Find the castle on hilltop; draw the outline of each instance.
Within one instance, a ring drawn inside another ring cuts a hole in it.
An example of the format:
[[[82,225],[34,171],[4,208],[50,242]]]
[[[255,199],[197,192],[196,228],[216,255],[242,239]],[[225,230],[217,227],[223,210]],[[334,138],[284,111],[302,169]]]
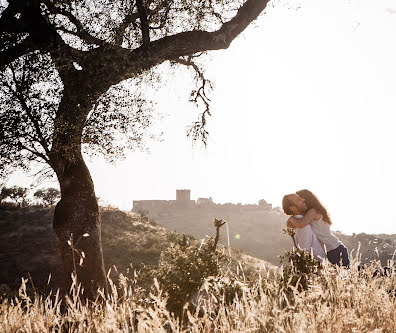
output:
[[[241,205],[240,203],[236,204],[229,203],[223,204],[218,204],[214,203],[212,198],[199,198],[195,201],[190,198],[191,193],[189,189],[176,189],[176,200],[133,200],[133,211],[137,212],[146,210],[148,211],[173,208],[177,209],[211,207],[216,207],[218,206],[232,208],[232,207],[239,208],[247,208],[268,210],[272,210],[272,204],[267,203],[264,199],[259,200],[258,204]]]

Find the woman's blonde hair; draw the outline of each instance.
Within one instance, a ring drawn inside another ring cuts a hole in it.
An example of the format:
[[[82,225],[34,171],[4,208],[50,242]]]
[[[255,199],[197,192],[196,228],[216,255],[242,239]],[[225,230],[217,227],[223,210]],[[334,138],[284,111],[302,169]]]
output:
[[[301,190],[296,192],[296,194],[305,199],[305,202],[308,209],[314,208],[316,210],[322,215],[322,219],[330,225],[332,224],[331,218],[330,217],[326,209],[314,194],[310,191],[306,189]]]

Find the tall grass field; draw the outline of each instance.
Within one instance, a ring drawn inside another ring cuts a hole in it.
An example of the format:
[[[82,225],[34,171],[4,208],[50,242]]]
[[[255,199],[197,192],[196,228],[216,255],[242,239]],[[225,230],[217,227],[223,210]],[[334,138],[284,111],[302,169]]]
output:
[[[96,302],[85,302],[79,296],[79,289],[76,283],[64,300],[52,293],[45,297],[35,293],[28,295],[26,281],[23,281],[18,294],[11,298],[2,298],[0,309],[0,332],[7,332],[396,332],[395,276],[374,276],[374,266],[367,268],[363,273],[358,271],[356,261],[349,270],[326,267],[309,277],[306,290],[301,290],[297,284],[285,280],[281,269],[276,270],[260,267],[250,279],[243,275],[243,264],[239,265],[239,278],[223,276],[218,278],[208,277],[204,279],[201,290],[206,290],[195,308],[190,308],[186,302],[181,316],[176,316],[167,309],[167,294],[162,290],[158,281],[153,277],[151,292],[147,294],[136,283],[136,279],[130,279],[121,274],[116,284],[109,280],[109,294],[99,292]],[[222,289],[233,284],[235,295],[229,300]],[[213,296],[213,301],[205,296]]]
[[[396,276],[393,271],[383,272],[379,260],[362,269],[360,253],[354,253],[350,270],[326,265],[319,268],[306,252],[299,250],[292,250],[282,254],[283,260],[279,267],[219,244],[214,246],[213,238],[208,238],[204,241],[170,232],[154,223],[118,211],[102,210],[103,245],[108,272],[108,285],[107,292],[99,290],[96,301],[84,300],[76,278],[71,290],[58,290],[53,283],[54,275],[39,284],[42,278],[40,274],[25,275],[23,267],[17,269],[24,276],[16,286],[11,283],[0,285],[0,332],[223,332],[396,332]],[[26,210],[26,214],[8,212],[3,224],[10,227],[9,236],[3,233],[2,238],[12,240],[16,232],[27,246],[34,234],[47,235],[39,245],[32,243],[40,252],[27,251],[32,262],[20,260],[29,270],[39,263],[42,271],[53,261],[53,267],[58,267],[58,261],[51,259],[50,252],[56,253],[55,245],[48,242],[51,237],[51,211]],[[280,233],[278,237],[290,237]],[[14,251],[14,256],[21,253]]]

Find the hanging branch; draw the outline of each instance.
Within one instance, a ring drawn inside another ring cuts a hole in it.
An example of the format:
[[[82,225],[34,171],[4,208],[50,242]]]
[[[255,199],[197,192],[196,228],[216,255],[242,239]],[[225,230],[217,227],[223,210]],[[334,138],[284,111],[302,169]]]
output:
[[[210,80],[206,79],[203,72],[193,60],[194,56],[188,56],[186,59],[181,57],[173,61],[176,63],[191,67],[193,68],[196,74],[195,79],[197,83],[197,89],[191,91],[190,100],[192,102],[198,107],[200,101],[204,103],[205,109],[199,116],[197,121],[193,122],[193,124],[188,128],[187,132],[187,136],[192,138],[193,141],[197,141],[200,138],[206,147],[209,133],[206,129],[206,117],[211,116],[210,109],[210,100],[207,95],[207,90],[213,89],[213,86]]]

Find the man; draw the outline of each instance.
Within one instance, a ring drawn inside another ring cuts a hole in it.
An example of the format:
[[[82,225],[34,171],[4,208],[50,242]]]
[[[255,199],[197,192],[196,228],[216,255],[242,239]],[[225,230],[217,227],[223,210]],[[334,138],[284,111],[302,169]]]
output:
[[[348,268],[350,265],[349,255],[348,250],[342,242],[332,233],[331,229],[332,221],[326,209],[316,196],[310,191],[306,189],[295,192],[296,194],[286,198],[284,203],[286,211],[290,214],[294,214],[297,210],[292,207],[296,204],[301,206],[301,202],[305,201],[301,211],[307,212],[298,219],[294,216],[290,216],[287,222],[287,227],[298,228],[302,228],[309,224],[310,224],[313,232],[324,247],[327,252],[327,258],[331,264],[341,266]]]
[[[313,257],[320,261],[326,258],[326,253],[323,246],[320,242],[315,234],[312,229],[310,224],[308,224],[303,227],[295,229],[295,240],[297,244],[300,248],[312,253]],[[285,214],[294,216],[296,218],[301,218],[305,215],[312,220],[319,220],[321,216],[314,210],[308,210],[304,199],[296,194],[289,194],[285,195],[282,201],[282,206]],[[288,221],[288,227],[293,227]]]

